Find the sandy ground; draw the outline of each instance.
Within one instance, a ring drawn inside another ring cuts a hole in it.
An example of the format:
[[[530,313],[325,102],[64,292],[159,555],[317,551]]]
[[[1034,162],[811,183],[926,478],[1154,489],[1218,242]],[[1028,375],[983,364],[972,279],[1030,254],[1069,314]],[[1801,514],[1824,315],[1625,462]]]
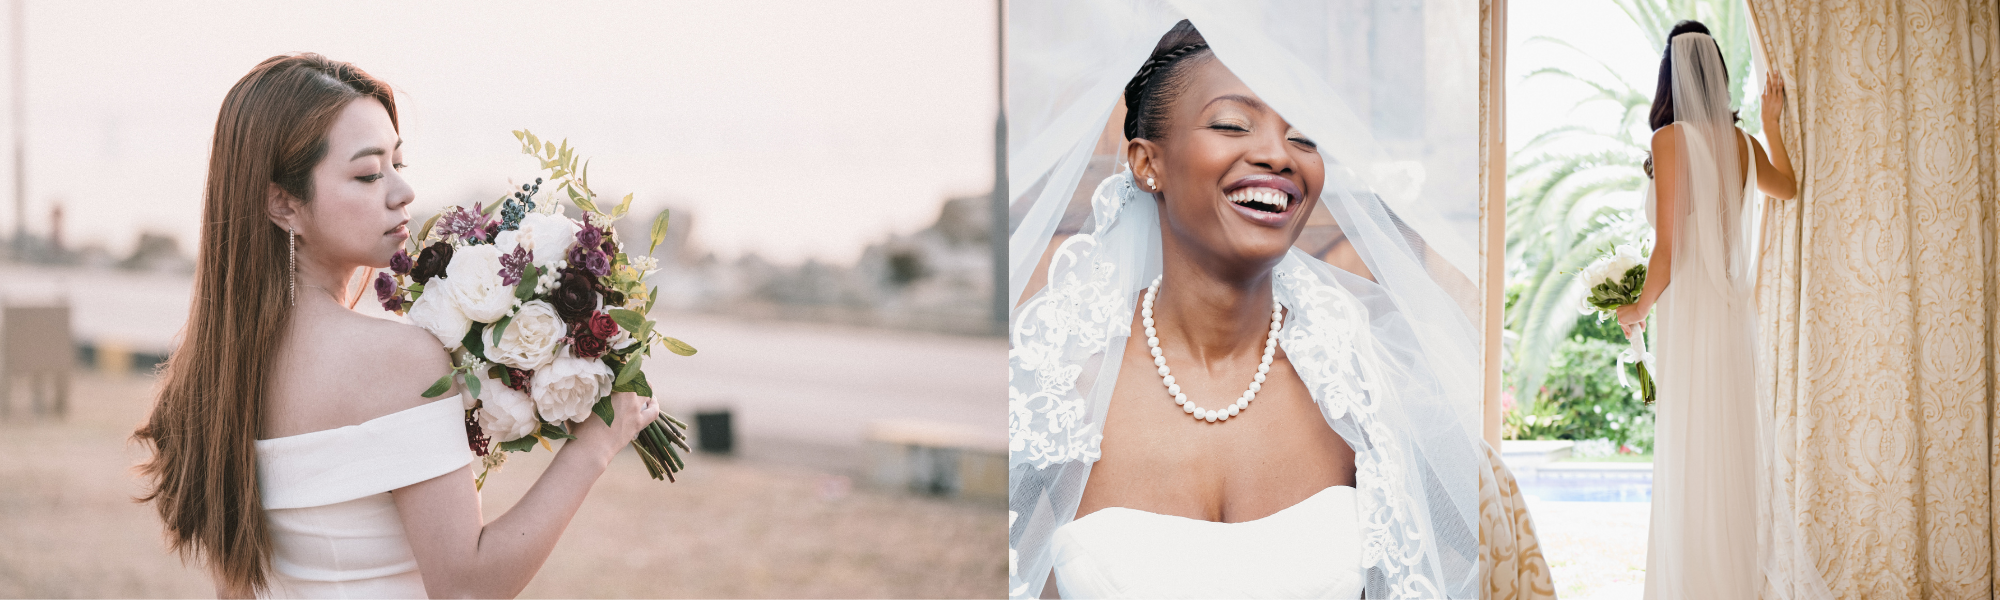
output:
[[[1637,600],[1643,596],[1650,502],[1551,502],[1529,500],[1528,506],[1535,520],[1544,556],[1550,566],[1552,578],[1558,597],[1568,600]]]
[[[525,597],[998,597],[1005,588],[1004,507],[924,498],[869,490],[838,471],[792,466],[769,460],[695,457],[680,483],[653,482],[629,450],[600,481]],[[148,407],[151,379],[84,376],[75,381],[74,414],[62,422],[26,420],[19,411],[0,427],[0,489],[0,597],[195,597],[213,594],[205,574],[186,567],[163,547],[160,525],[150,507],[130,502],[141,486],[129,468],[143,457],[141,449],[125,441]],[[549,454],[539,451],[516,458],[490,479],[483,499],[489,519],[514,503],[545,465]]]

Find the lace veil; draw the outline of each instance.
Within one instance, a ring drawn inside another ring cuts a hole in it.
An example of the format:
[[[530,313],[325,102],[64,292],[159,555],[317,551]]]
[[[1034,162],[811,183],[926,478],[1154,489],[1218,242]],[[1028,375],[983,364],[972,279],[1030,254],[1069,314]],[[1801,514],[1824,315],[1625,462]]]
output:
[[[1469,204],[1476,189],[1476,10],[1451,3],[1286,1],[1226,2],[1102,0],[1094,2],[1013,1],[1008,14],[1009,205],[1009,292],[1016,301],[1010,325],[1010,597],[1039,597],[1051,571],[1050,536],[1072,519],[1099,449],[1100,429],[1121,360],[1137,295],[1161,270],[1161,245],[1155,201],[1137,190],[1114,156],[1122,138],[1110,122],[1125,86],[1164,33],[1183,17],[1199,28],[1217,58],[1292,124],[1317,142],[1328,168],[1319,206],[1298,243],[1276,268],[1276,297],[1290,313],[1279,341],[1333,429],[1354,447],[1368,598],[1472,598],[1478,596],[1479,364],[1475,290],[1467,276],[1470,227],[1457,228],[1434,207]],[[1409,23],[1414,5],[1420,79],[1414,87],[1393,64],[1358,64],[1328,46],[1399,33],[1381,23]],[[1470,99],[1472,105],[1431,106],[1415,124],[1400,109],[1450,98]],[[1435,66],[1461,56],[1472,73]],[[1374,30],[1338,30],[1374,18]]]

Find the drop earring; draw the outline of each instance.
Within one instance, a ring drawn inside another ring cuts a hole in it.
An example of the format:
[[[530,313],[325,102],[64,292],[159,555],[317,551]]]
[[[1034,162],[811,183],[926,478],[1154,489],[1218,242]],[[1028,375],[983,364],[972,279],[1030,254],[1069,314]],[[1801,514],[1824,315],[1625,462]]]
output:
[[[1153,177],[1149,176],[1146,180],[1148,187],[1153,188],[1154,191],[1160,191]]]
[[[294,229],[288,228],[288,298],[291,305],[296,306],[296,237]]]

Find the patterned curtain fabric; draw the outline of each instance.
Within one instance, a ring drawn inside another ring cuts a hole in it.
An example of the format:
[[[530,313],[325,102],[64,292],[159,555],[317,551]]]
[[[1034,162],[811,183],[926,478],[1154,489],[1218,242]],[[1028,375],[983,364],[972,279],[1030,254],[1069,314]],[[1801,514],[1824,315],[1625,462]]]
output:
[[[1480,518],[1482,579],[1486,582],[1483,598],[1490,600],[1535,600],[1556,598],[1549,568],[1542,554],[1533,521],[1515,479],[1502,461],[1502,457],[1492,446],[1483,444],[1488,468],[1481,471],[1479,506]]]
[[[1800,179],[1800,199],[1768,202],[1759,294],[1763,345],[1760,386],[1780,428],[1774,446],[1791,511],[1770,517],[1794,519],[1833,592],[1844,598],[1989,598],[1995,595],[2000,436],[1995,436],[1996,325],[2000,325],[2000,261],[1999,115],[1995,89],[2000,76],[2000,32],[1994,0],[1748,0],[1771,68],[1787,77],[1790,95],[1783,130]]]

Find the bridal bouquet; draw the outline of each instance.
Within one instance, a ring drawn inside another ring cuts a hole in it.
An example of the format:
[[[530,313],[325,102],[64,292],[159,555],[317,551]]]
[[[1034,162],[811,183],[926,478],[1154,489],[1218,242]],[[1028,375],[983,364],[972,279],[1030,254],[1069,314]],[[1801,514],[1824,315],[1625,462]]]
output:
[[[1595,260],[1582,271],[1582,281],[1589,289],[1584,304],[1579,310],[1585,314],[1597,313],[1600,321],[1607,317],[1614,317],[1618,309],[1637,302],[1642,292],[1647,270],[1646,262],[1635,247],[1620,244],[1610,253]],[[1655,402],[1656,390],[1648,368],[1653,356],[1645,350],[1643,331],[1639,336],[1630,340],[1631,347],[1620,354],[1618,373],[1622,384],[1631,387],[1623,368],[1624,363],[1636,363],[1640,388],[1643,400],[1647,405]]]
[[[587,182],[587,161],[580,167],[572,148],[543,141],[525,130],[514,132],[525,154],[535,155],[550,178],[549,184],[577,208],[583,218],[570,219],[557,199],[543,196],[539,177],[489,205],[451,206],[432,217],[412,240],[412,251],[399,251],[373,284],[384,309],[401,314],[436,336],[453,357],[454,369],[422,394],[434,398],[463,381],[468,433],[474,452],[485,458],[479,483],[505,460],[490,444],[510,453],[550,448],[548,439],[572,439],[567,426],[595,416],[609,425],[614,416],[609,397],[614,391],[654,395],[640,366],[656,345],[684,357],[696,353],[690,345],[658,333],[648,314],[658,296],[642,280],[658,267],[654,258],[629,254],[612,227],[630,209],[631,194],[608,212],[601,210]],[[685,425],[663,412],[632,443],[653,478],[670,480],[684,465],[676,448],[686,452]],[[664,240],[668,215],[663,211],[652,225],[648,255]]]

